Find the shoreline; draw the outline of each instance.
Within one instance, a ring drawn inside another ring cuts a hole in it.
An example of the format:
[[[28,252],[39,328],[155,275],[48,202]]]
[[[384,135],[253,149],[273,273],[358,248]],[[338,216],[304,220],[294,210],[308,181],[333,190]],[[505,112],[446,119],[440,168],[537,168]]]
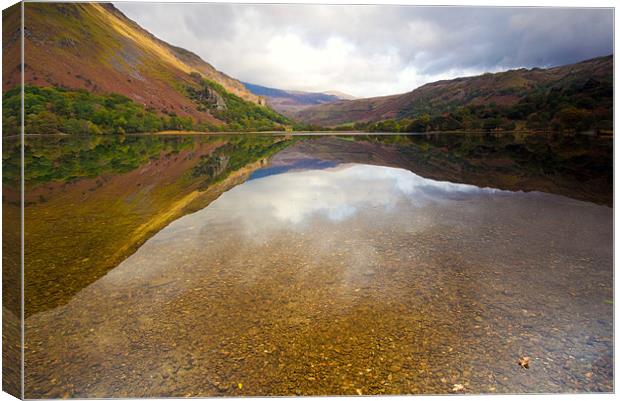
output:
[[[230,135],[279,136],[287,137],[304,136],[414,136],[437,135],[505,135],[509,134],[526,135],[559,135],[572,136],[581,135],[613,140],[614,136],[613,132],[597,134],[592,132],[571,132],[549,131],[529,131],[525,130],[505,131],[440,131],[418,132],[374,132],[352,131],[323,131],[317,130],[315,131],[249,131],[245,132],[221,131],[208,132],[196,131],[164,131],[154,132],[132,133],[123,134],[123,136],[226,136]],[[82,136],[63,133],[56,133],[54,134],[25,134],[23,138],[66,137]],[[21,137],[20,135],[5,136],[1,139],[17,139]],[[122,136],[118,134],[111,134],[109,135],[100,135],[103,137]],[[87,136],[100,136],[98,135],[84,135]]]
[[[482,130],[470,131],[439,131],[417,132],[378,132],[354,131],[322,130],[298,131],[241,131],[237,132],[231,131],[215,131],[211,132],[193,131],[183,131],[169,130],[150,133],[139,133],[125,134],[130,136],[151,135],[213,135],[217,136],[226,135],[263,135],[286,136],[345,136],[386,136],[390,135],[413,136],[434,135],[441,134],[464,135],[499,134],[521,134],[544,135],[562,134],[567,136],[574,135],[584,135],[613,138],[613,133],[598,134],[591,132],[575,132],[545,131],[523,130],[501,131],[486,131]]]

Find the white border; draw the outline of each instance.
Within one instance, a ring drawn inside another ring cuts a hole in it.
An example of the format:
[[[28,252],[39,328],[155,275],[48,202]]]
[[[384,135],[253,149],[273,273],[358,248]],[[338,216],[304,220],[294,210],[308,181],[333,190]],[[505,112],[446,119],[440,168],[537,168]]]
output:
[[[291,0],[287,1],[273,0],[269,1],[251,0],[236,1],[222,0],[221,3],[236,3],[317,4],[374,4],[397,5],[467,6],[496,6],[539,7],[543,6],[566,7],[615,7],[615,2],[611,0],[591,0],[587,1],[579,0],[562,1],[558,0],[523,0],[519,1],[509,0],[502,1],[494,0],[447,0],[443,1],[389,0],[339,0],[335,1],[331,0],[314,1],[310,0]],[[489,398],[503,400],[510,400],[534,397],[540,400],[568,400],[572,401],[595,400],[607,400],[616,399],[614,394],[559,394],[555,395],[477,395],[467,396],[468,400],[476,401]],[[441,399],[455,396],[444,395],[440,396],[385,396],[381,398],[400,400],[415,398],[416,400]],[[614,201],[617,195],[617,178],[620,173],[620,166],[614,163]],[[614,340],[614,385],[618,382],[618,365],[615,357],[616,343]],[[615,335],[619,318],[618,309],[614,306],[614,333]],[[4,9],[17,2],[11,0],[0,0],[0,5]],[[16,399],[6,393],[0,393],[0,401],[7,401]],[[614,127],[618,130],[618,110],[614,107]],[[614,234],[614,256],[616,250],[620,249],[620,241]],[[176,3],[199,3],[200,1],[167,0],[167,2]],[[614,28],[614,54],[616,54],[617,33]],[[618,94],[614,85],[614,106],[617,105]],[[619,69],[617,62],[614,67],[614,78],[618,75]],[[619,218],[616,214],[614,206],[614,227],[616,227]],[[616,294],[615,279],[617,270],[614,262],[614,295]],[[614,160],[616,160],[617,152],[617,144],[614,140]],[[304,400],[317,400],[323,397],[304,397]],[[337,397],[341,399],[359,399],[359,397]],[[270,400],[266,397],[255,397],[256,400]],[[135,2],[153,2],[148,0],[131,0]],[[169,399],[151,398],[155,401],[164,401]],[[22,238],[22,256],[23,254],[23,236]],[[0,214],[0,224],[2,218]]]

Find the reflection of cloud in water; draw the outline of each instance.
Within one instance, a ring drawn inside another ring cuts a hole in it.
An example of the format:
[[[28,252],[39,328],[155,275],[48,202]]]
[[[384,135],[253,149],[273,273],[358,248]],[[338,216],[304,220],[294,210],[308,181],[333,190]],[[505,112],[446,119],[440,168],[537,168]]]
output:
[[[256,224],[266,223],[265,220],[274,219],[279,223],[300,224],[313,217],[325,217],[334,222],[342,221],[353,216],[361,210],[371,208],[389,210],[394,208],[398,202],[409,201],[415,206],[423,206],[431,202],[441,202],[445,200],[458,200],[473,195],[501,192],[494,189],[484,189],[475,186],[430,180],[403,169],[367,165],[349,164],[330,169],[292,172],[263,178],[248,182],[224,194],[215,202],[205,210],[230,218],[236,218]]]
[[[362,282],[378,262],[375,245],[362,239],[359,234],[371,226],[389,224],[391,236],[397,231],[411,233],[432,225],[437,216],[431,209],[411,214],[415,210],[425,206],[454,207],[456,202],[503,191],[426,179],[403,169],[357,164],[341,164],[336,167],[319,170],[293,171],[248,181],[223,194],[205,209],[178,219],[149,240],[133,255],[106,277],[115,285],[127,285],[131,282],[154,280],[162,274],[176,274],[214,260],[218,254],[224,253],[227,265],[244,265],[244,277],[249,280],[262,274],[266,265],[258,262],[248,263],[252,258],[267,259],[272,252],[287,252],[276,245],[286,231],[295,231],[285,240],[286,245],[301,244],[305,270],[331,263],[334,253],[341,253],[343,282]],[[341,245],[352,239],[356,246],[349,244],[347,252],[340,252]],[[404,223],[394,225],[398,220]],[[179,289],[185,285],[179,282]]]

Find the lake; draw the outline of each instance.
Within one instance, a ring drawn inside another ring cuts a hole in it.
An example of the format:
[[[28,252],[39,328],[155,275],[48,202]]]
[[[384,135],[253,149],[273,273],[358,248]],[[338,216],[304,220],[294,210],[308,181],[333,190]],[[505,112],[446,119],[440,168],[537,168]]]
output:
[[[613,392],[613,140],[588,136],[431,134],[376,136],[190,136],[64,137],[27,139],[25,153],[25,288],[26,398],[191,396],[603,392]],[[18,178],[18,148],[5,141],[5,221],[16,221],[17,195],[9,190]],[[529,357],[527,369],[518,363]]]

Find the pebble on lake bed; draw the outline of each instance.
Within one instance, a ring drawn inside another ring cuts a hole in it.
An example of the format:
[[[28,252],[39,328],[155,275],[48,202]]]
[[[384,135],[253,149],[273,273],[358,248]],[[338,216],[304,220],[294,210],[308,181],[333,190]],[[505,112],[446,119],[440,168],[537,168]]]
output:
[[[462,384],[458,384],[458,383],[453,385],[452,392],[461,392],[465,390],[465,388]]]

